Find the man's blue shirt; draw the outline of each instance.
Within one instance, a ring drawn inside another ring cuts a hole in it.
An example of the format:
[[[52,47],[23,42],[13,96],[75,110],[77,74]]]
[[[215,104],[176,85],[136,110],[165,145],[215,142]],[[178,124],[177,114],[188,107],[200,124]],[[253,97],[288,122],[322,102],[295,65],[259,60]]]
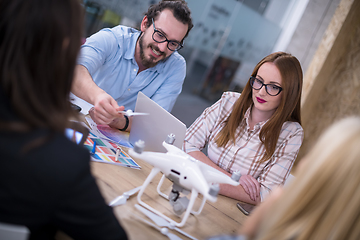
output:
[[[169,112],[171,110],[177,98],[181,91],[186,72],[186,63],[184,58],[176,51],[166,59],[159,62],[156,66],[147,69],[137,74],[139,68],[134,57],[136,42],[141,32],[132,28],[122,26],[118,26],[111,29],[104,29],[93,35],[87,39],[85,44],[81,48],[78,64],[85,66],[97,85],[108,93],[118,102],[119,106],[125,106],[125,110],[132,109],[134,111],[138,92],[141,91]]]

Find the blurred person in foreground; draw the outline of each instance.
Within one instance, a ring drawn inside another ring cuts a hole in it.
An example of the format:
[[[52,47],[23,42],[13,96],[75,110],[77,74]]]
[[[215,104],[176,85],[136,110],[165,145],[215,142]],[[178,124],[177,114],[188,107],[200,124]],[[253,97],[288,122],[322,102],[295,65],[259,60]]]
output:
[[[115,217],[111,208],[106,204],[90,171],[90,156],[87,150],[68,139],[65,135],[65,129],[70,126],[69,119],[76,116],[70,105],[69,98],[77,56],[80,48],[82,29],[82,10],[78,0],[0,0],[0,7],[0,141],[0,222],[26,226],[31,231],[30,239],[53,239],[57,231],[61,230],[74,239],[127,239],[126,234]]]
[[[150,6],[143,19],[140,26],[140,31],[132,28],[120,25],[110,29],[106,28],[88,38],[82,47],[76,69],[76,76],[72,90],[75,95],[94,105],[89,111],[90,115],[97,124],[107,124],[122,131],[130,131],[133,119],[117,111],[134,110],[138,92],[140,91],[153,100],[166,110],[171,111],[174,104],[182,89],[182,85],[186,74],[186,61],[177,51],[183,47],[184,40],[193,26],[189,8],[184,0],[163,0]]]
[[[235,171],[241,171],[240,186],[233,186],[226,184],[220,184],[220,194],[255,205],[262,201],[271,191],[274,187],[284,184],[289,175],[303,140],[303,130],[301,126],[300,109],[302,85],[303,78],[301,66],[296,57],[284,52],[275,52],[262,59],[255,67],[242,93],[226,92],[222,95],[221,99],[202,113],[188,129],[184,142],[184,151],[200,161],[204,162],[230,176]],[[208,144],[207,155],[200,151]]]
[[[339,240],[343,239],[352,240],[360,239],[360,147],[360,117],[348,117],[334,124],[322,135],[314,146],[299,164],[297,171],[296,178],[285,187],[276,189],[252,214],[241,229],[241,233],[249,239],[264,240],[268,239],[289,240],[326,239]]]

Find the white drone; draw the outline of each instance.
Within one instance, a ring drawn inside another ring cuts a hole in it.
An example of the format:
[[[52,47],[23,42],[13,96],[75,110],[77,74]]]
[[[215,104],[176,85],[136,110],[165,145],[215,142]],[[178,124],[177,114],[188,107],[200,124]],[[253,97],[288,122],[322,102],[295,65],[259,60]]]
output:
[[[219,189],[219,184],[223,183],[235,186],[239,185],[239,180],[241,176],[239,172],[233,172],[232,178],[208,165],[197,160],[178,148],[172,145],[175,139],[174,135],[170,134],[167,139],[163,142],[163,146],[167,149],[167,153],[153,152],[143,152],[144,142],[140,140],[135,143],[134,149],[130,149],[129,153],[132,157],[141,159],[151,164],[153,168],[143,184],[137,197],[139,204],[154,212],[168,221],[174,226],[183,227],[190,213],[196,215],[200,214],[205,204],[206,200],[210,200],[212,202],[216,202]],[[163,175],[157,187],[157,192],[170,202],[176,215],[180,216],[185,210],[185,213],[181,221],[177,222],[166,216],[142,201],[141,197],[147,187],[152,180],[161,170]],[[166,177],[173,182],[173,187],[171,192],[168,196],[160,191],[160,189]],[[193,207],[196,199],[199,193],[203,195],[202,203],[197,211],[193,211]],[[190,201],[184,196],[180,198],[180,192],[187,196],[191,191]]]

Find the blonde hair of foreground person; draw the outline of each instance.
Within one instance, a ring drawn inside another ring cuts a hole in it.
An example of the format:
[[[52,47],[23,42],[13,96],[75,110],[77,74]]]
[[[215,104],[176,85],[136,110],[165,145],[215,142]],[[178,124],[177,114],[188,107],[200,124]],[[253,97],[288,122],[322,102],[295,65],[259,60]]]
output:
[[[345,239],[349,240],[360,239],[360,117],[351,117],[340,121],[328,129],[320,138],[316,144],[303,160],[305,161],[300,165],[295,180],[282,190],[281,195],[275,193],[278,197],[271,206],[262,220],[254,236],[248,239],[278,239],[295,240],[310,239]],[[255,216],[256,211],[261,209],[257,209],[253,212]]]

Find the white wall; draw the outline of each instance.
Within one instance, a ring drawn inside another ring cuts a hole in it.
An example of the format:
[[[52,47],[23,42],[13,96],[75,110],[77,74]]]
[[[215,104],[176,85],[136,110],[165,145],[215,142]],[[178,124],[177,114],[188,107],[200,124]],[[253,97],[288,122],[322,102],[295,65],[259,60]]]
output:
[[[289,52],[298,58],[302,66],[304,74],[309,66],[314,54],[316,51],[324,33],[328,26],[334,14],[336,9],[340,2],[340,0],[310,0],[301,19],[286,49],[287,52]]]

